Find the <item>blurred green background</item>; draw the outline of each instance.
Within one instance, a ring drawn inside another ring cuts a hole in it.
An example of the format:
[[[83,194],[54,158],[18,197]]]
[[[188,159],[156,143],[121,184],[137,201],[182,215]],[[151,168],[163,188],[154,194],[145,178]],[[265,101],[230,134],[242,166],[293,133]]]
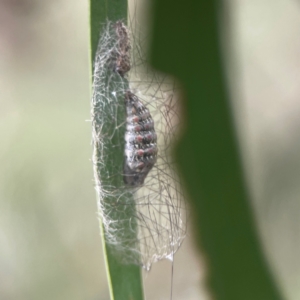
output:
[[[1,0],[0,5],[0,236],[0,299],[24,300],[45,299],[89,299],[96,300],[109,299],[99,231],[91,161],[90,86],[89,59],[88,1],[54,0],[48,3],[35,0]],[[286,295],[286,299],[295,300],[300,298],[300,126],[300,81],[300,7],[297,1],[270,1],[230,0],[226,11],[231,14],[223,16],[227,28],[223,32],[225,50],[231,94],[249,184],[263,244],[277,280]],[[173,299],[207,299],[200,283],[205,272],[203,264],[195,254],[189,237],[175,257]],[[168,299],[170,292],[171,267],[169,262],[163,262],[154,266],[150,273],[144,276],[147,299]]]
[[[88,12],[87,1],[56,1],[43,2],[42,1],[12,1],[0,2],[1,84],[0,132],[1,138],[0,158],[1,162],[0,185],[0,299],[108,299],[96,210],[96,206],[91,161],[91,124],[85,120],[90,120],[89,86],[88,35]]]

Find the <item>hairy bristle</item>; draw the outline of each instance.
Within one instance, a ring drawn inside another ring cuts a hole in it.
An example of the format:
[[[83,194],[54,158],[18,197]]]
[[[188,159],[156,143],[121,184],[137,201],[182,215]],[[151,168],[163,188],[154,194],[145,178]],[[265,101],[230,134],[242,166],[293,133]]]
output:
[[[114,249],[117,257],[125,263],[132,263],[143,265],[146,269],[150,269],[152,263],[162,259],[170,259],[179,248],[186,234],[186,228],[184,215],[186,211],[182,200],[183,196],[181,187],[170,152],[171,144],[176,140],[180,121],[176,93],[176,86],[173,80],[150,70],[145,61],[145,51],[143,42],[146,38],[129,30],[122,21],[108,22],[103,27],[95,59],[92,107],[93,141],[94,149],[93,160],[96,189],[99,197],[99,213],[104,227],[106,240]]]

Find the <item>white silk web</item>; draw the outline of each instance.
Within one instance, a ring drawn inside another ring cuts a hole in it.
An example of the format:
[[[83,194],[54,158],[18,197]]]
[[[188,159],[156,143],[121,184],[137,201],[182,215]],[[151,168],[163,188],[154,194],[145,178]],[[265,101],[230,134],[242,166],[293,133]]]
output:
[[[103,27],[95,59],[92,107],[93,140],[94,148],[93,160],[96,189],[99,197],[98,206],[106,240],[115,253],[117,258],[125,263],[133,263],[138,264],[149,270],[152,264],[162,259],[172,259],[182,243],[186,234],[185,215],[186,211],[181,187],[170,152],[172,143],[176,142],[180,120],[176,87],[173,80],[150,69],[145,60],[145,44],[148,40],[140,33],[130,32],[120,20],[119,23],[108,21]],[[142,186],[130,187],[125,184],[123,179],[124,171],[124,156],[126,121],[125,95],[128,90],[134,93],[138,98],[149,110],[154,122],[155,131],[157,135],[157,161],[147,176]],[[126,33],[121,34],[115,29],[122,24]],[[117,72],[120,68],[127,71]]]

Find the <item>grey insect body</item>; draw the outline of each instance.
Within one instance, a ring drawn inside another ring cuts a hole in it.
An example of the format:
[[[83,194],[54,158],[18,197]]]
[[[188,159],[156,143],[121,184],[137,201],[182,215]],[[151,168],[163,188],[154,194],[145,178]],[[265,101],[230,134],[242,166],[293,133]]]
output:
[[[124,179],[125,184],[135,187],[143,184],[146,177],[156,162],[157,158],[157,136],[154,127],[154,122],[149,111],[136,95],[129,91],[127,91],[125,95],[125,101],[127,117],[125,140],[125,146]]]

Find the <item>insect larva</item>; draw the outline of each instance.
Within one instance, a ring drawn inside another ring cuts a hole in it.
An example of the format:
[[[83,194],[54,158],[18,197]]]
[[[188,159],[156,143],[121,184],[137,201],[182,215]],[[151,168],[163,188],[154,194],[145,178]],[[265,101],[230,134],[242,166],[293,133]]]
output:
[[[124,181],[127,185],[134,186],[139,186],[143,184],[146,177],[154,165],[157,159],[157,136],[154,127],[154,122],[149,111],[139,99],[136,95],[129,91],[127,91],[125,95],[125,102],[127,115],[127,119],[125,139],[125,152],[124,175]]]
[[[133,45],[130,40],[132,34],[121,20],[116,22],[109,21],[103,25],[95,59],[94,88],[92,103],[93,142],[94,146],[93,162],[96,187],[99,199],[98,204],[107,244],[111,247],[117,261],[142,265],[146,270],[150,270],[152,264],[162,259],[172,258],[181,245],[186,233],[185,223],[181,210],[185,208],[182,201],[183,196],[170,151],[171,138],[175,140],[180,116],[177,110],[177,99],[173,90],[175,86],[172,81],[166,80],[157,73],[148,72],[149,68],[145,68],[144,49],[139,43],[140,38],[132,38]],[[151,100],[153,111],[152,117],[142,99],[133,93],[137,89],[145,98]],[[132,65],[129,59],[134,54]],[[132,71],[132,77],[127,76],[128,72]],[[137,75],[136,80],[130,80]]]

